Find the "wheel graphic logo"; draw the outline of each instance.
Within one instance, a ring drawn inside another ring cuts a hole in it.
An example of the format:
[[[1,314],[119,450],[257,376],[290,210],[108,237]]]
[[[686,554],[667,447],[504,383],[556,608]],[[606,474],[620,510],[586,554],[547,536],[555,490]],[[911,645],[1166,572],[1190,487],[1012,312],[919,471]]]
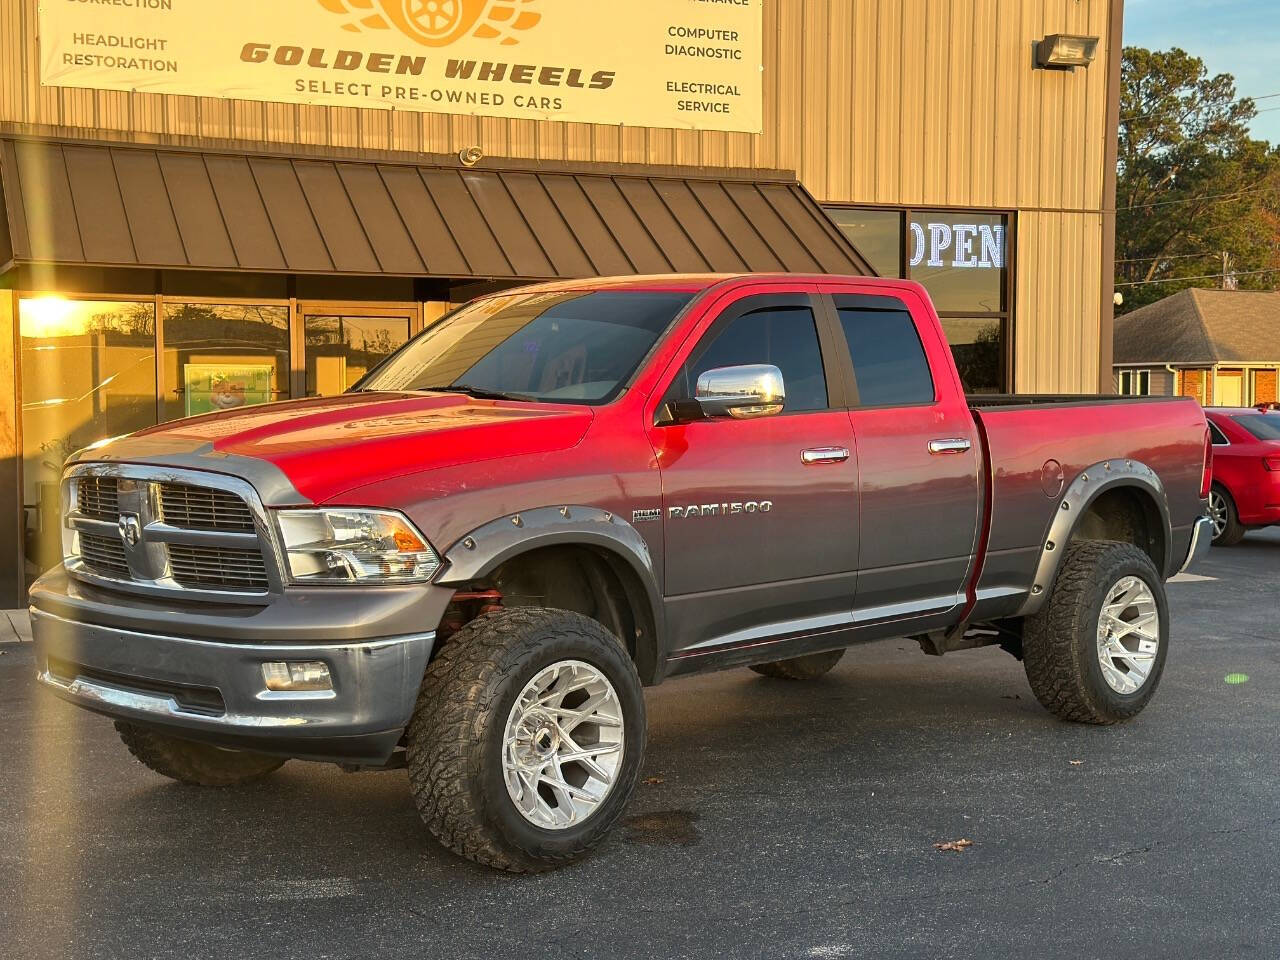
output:
[[[541,14],[530,9],[540,0],[316,0],[328,12],[347,16],[341,28],[351,33],[394,28],[421,45],[435,47],[446,46],[466,37],[497,40],[505,46],[519,43],[518,34],[535,26],[541,19]]]
[[[458,37],[454,36],[464,21],[464,0],[402,0],[403,14],[407,22],[420,32],[421,42],[428,43],[450,42]],[[478,6],[474,1],[466,5],[474,8]]]

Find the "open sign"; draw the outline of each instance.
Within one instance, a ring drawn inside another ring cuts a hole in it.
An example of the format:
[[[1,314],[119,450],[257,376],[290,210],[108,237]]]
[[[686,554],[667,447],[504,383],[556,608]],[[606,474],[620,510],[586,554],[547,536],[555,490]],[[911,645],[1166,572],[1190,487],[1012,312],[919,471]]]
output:
[[[1003,224],[928,222],[924,223],[912,221],[910,225],[912,244],[911,266],[947,267],[983,269],[1002,269],[1005,264],[1005,242],[1006,228]]]

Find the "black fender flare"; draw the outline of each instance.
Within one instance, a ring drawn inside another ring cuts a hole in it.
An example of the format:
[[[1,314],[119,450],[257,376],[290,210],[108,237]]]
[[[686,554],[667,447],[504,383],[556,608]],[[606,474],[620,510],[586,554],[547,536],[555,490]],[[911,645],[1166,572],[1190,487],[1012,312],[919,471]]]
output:
[[[1167,496],[1163,483],[1153,469],[1137,459],[1124,458],[1099,461],[1082,470],[1068,487],[1058,504],[1041,549],[1031,586],[1026,599],[1015,615],[1020,617],[1034,614],[1042,608],[1055,581],[1066,546],[1092,503],[1105,492],[1117,488],[1130,487],[1146,494],[1156,507],[1160,518],[1159,534],[1163,539],[1165,565],[1167,569],[1173,538]],[[1168,573],[1166,569],[1160,571],[1162,576]]]
[[[476,528],[455,542],[444,553],[445,569],[435,582],[445,586],[466,584],[489,574],[507,560],[543,547],[566,545],[594,547],[626,564],[643,588],[654,635],[644,639],[647,649],[637,649],[637,660],[643,678],[646,666],[659,664],[665,621],[661,590],[647,543],[634,527],[615,513],[598,507],[570,504],[534,508],[495,519]]]

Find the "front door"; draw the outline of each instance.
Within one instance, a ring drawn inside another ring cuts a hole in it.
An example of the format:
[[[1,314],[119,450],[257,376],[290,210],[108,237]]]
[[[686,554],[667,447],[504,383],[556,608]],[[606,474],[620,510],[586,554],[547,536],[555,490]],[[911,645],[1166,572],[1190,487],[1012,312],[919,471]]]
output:
[[[1243,405],[1243,376],[1242,371],[1219,371],[1216,377],[1214,405],[1228,407],[1238,407]]]
[[[671,651],[678,656],[696,656],[754,644],[778,634],[818,632],[848,623],[857,574],[857,461],[848,416],[841,406],[841,380],[829,362],[836,344],[810,293],[741,295],[724,306],[664,388],[663,400],[691,398],[698,375],[710,369],[748,364],[775,364],[782,372],[786,396],[783,413],[751,420],[716,419],[653,427],[651,437],[661,471],[665,544],[665,583]]]

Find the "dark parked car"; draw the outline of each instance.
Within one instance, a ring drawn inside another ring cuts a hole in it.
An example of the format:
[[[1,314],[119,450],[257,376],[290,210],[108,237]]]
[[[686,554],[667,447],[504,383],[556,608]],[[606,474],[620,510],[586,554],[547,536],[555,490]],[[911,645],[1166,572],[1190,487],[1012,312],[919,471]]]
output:
[[[1212,407],[1205,410],[1213,441],[1212,482],[1209,504],[1214,530],[1213,545],[1234,545],[1240,541],[1249,529],[1280,524],[1280,410],[1273,403],[1250,408]]]

